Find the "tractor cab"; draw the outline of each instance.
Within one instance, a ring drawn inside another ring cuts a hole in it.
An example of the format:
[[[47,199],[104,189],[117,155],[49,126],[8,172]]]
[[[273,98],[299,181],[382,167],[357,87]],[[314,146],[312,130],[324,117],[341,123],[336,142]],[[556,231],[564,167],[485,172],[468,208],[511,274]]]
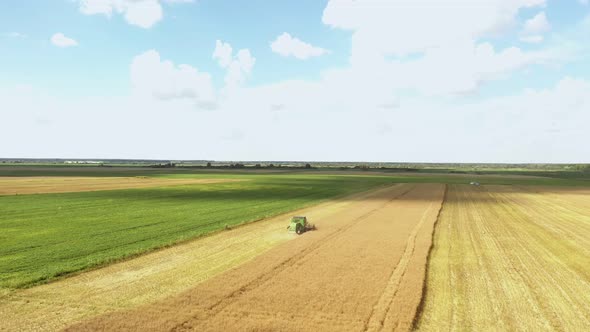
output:
[[[308,230],[315,228],[315,227],[309,225],[305,216],[293,216],[291,220],[290,224],[287,229],[290,231],[288,232],[294,232],[298,234],[301,234]]]

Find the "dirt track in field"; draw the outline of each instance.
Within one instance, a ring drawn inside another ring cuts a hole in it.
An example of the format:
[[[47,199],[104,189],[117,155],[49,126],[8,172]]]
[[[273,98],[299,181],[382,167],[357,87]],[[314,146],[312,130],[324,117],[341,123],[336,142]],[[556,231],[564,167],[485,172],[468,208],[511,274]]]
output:
[[[427,276],[427,289],[422,313],[418,322],[419,330],[430,331],[481,330],[524,331],[590,331],[590,190],[572,188],[494,186],[461,186],[450,186],[447,197],[437,228]]]
[[[103,315],[69,327],[68,331],[110,330],[172,331],[221,331],[225,330],[258,331],[290,330],[329,331],[355,330],[360,331],[393,330],[410,330],[421,297],[427,257],[431,243],[433,228],[443,201],[445,185],[403,185],[386,189],[319,218],[308,215],[318,224],[318,231],[310,232],[277,246],[243,265],[212,278],[178,295],[130,310]]]
[[[405,192],[414,187],[409,185],[395,185],[347,197],[265,220],[141,256],[137,258],[44,285],[22,290],[0,292],[0,331],[28,331],[33,330],[54,331],[89,317],[139,306],[179,294],[194,287],[204,281],[252,259],[276,246],[286,242],[296,243],[294,250],[300,250],[350,222],[352,217],[363,211],[367,212],[380,207],[384,202]],[[319,225],[320,230],[300,236],[287,233],[285,228],[292,214],[304,214]],[[264,260],[259,268],[272,266],[273,260]]]
[[[0,177],[0,195],[32,194],[51,193],[83,192],[92,191],[143,188],[192,184],[206,184],[226,182],[239,181],[234,179],[180,179],[160,178],[138,177]]]

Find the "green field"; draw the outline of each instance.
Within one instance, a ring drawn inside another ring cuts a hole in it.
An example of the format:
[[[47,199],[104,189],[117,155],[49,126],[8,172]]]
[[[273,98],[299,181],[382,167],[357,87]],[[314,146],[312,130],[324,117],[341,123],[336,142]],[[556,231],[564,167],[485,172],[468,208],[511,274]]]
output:
[[[302,172],[281,173],[207,172],[192,170],[154,170],[138,168],[32,168],[1,168],[0,176],[140,176],[207,178],[238,178],[246,181],[227,183],[186,185],[170,187],[36,195],[0,196],[0,288],[19,288],[45,282],[70,273],[98,266],[222,229],[272,216],[339,196],[361,191],[389,183],[413,182],[434,183],[467,183],[470,176],[440,174],[413,176],[360,173],[356,175],[315,174]],[[480,183],[501,184],[584,185],[588,182],[574,179],[479,177]]]

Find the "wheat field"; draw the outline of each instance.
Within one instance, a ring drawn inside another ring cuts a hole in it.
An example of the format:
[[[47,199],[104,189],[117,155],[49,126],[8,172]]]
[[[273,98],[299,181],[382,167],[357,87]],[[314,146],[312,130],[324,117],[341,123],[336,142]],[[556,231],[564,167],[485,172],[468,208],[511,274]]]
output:
[[[590,326],[590,203],[587,198],[588,191],[580,189],[556,189],[537,187],[452,185],[450,189],[435,233],[434,248],[431,255],[427,278],[426,294],[423,300],[423,309],[416,326],[419,330],[432,331],[470,330],[474,331],[493,330],[548,330],[589,331]]]

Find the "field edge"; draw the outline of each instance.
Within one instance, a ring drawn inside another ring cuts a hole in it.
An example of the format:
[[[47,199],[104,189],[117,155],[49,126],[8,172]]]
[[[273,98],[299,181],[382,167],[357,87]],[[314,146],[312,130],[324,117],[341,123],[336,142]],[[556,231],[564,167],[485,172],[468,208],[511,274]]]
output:
[[[432,254],[435,248],[435,239],[442,213],[444,209],[449,189],[449,185],[445,184],[444,194],[441,202],[441,206],[438,212],[435,220],[433,226],[433,231],[431,235],[431,244],[427,255],[422,289],[421,298],[412,322],[410,330],[413,331],[419,330],[420,322],[423,312],[427,296],[428,290],[428,278],[430,266],[430,261],[432,257]]]

